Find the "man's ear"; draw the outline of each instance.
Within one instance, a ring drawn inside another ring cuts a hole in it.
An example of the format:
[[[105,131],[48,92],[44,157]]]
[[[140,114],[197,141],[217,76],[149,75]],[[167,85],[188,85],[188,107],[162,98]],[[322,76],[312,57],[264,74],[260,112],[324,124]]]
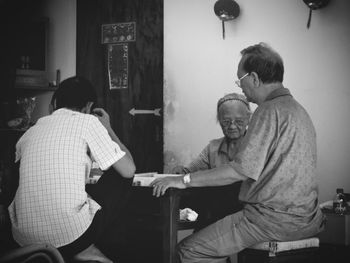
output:
[[[254,86],[257,87],[261,84],[261,81],[258,74],[257,73],[253,71],[252,73],[251,71],[251,78],[252,76]]]
[[[92,105],[95,103],[92,102],[87,102],[86,106],[83,108],[82,108],[81,112],[83,113],[90,114],[91,112]]]

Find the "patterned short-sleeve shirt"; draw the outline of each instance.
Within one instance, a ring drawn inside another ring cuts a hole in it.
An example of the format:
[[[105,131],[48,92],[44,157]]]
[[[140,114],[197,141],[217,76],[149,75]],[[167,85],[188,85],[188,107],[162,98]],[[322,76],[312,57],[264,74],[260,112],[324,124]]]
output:
[[[252,221],[264,228],[279,230],[276,238],[288,238],[292,239],[312,235],[318,232],[323,219],[322,214],[318,206],[318,188],[316,180],[316,133],[310,117],[305,110],[291,95],[287,89],[281,88],[271,93],[266,100],[255,111],[250,122],[248,130],[231,165],[239,173],[249,178],[242,183],[239,199],[245,203],[244,213]]]
[[[209,143],[194,160],[183,168],[185,173],[195,172],[201,170],[213,169],[213,168],[222,166],[230,163],[232,160],[231,156],[235,154],[242,139],[241,137],[235,142],[234,147],[230,155],[229,153],[227,141],[225,137],[220,138],[211,140]]]
[[[91,168],[92,160],[98,164],[101,169],[105,170],[125,155],[118,145],[112,141],[106,129],[95,116],[65,109],[59,109],[51,115],[42,118],[21,137],[16,146],[16,161],[20,161],[20,171],[19,186],[14,199],[9,208],[14,239],[21,245],[37,243],[49,243],[57,247],[63,246],[72,242],[85,232],[91,223],[95,214],[100,207],[94,200],[89,197],[85,191],[85,183]]]

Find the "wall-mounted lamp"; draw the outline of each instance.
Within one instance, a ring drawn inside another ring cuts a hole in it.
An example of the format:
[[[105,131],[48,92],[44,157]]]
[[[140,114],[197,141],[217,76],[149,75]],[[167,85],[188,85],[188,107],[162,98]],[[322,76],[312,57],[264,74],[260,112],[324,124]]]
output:
[[[328,5],[328,4],[330,0],[303,0],[305,4],[309,7],[309,16],[307,24],[307,28],[309,28],[311,23],[311,21],[312,11],[315,10],[322,8]]]
[[[223,34],[223,39],[225,39],[225,27],[224,23],[229,20],[232,20],[238,17],[240,12],[240,8],[238,4],[233,0],[217,0],[214,6],[214,11],[215,13],[219,18],[222,22]]]

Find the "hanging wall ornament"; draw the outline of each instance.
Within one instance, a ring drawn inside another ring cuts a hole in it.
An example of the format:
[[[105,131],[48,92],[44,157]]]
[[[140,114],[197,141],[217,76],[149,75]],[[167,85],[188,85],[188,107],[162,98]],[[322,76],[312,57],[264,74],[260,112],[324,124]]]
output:
[[[309,7],[309,16],[307,24],[307,28],[309,29],[311,23],[312,11],[315,10],[322,8],[328,5],[328,4],[330,0],[303,0],[305,4]]]
[[[238,17],[240,12],[240,8],[238,4],[234,1],[232,0],[217,0],[214,6],[214,11],[215,13],[222,22],[223,35],[223,39],[225,39],[225,25],[224,23],[229,20],[232,20]]]

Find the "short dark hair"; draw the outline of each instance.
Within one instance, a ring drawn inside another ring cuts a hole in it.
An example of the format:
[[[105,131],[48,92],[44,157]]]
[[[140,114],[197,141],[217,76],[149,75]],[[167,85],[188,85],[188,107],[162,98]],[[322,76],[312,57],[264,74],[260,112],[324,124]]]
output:
[[[255,72],[257,73],[259,77],[264,83],[283,82],[284,68],[283,61],[280,55],[267,45],[264,43],[258,43],[260,44],[253,45],[246,48],[241,51],[242,59],[243,59],[242,63],[243,70],[248,73]]]
[[[58,88],[53,95],[52,102],[55,102],[55,109],[63,108],[76,109],[81,109],[86,106],[87,103],[90,102],[97,103],[97,97],[96,92],[93,86],[90,81],[82,77],[75,76],[66,79],[60,83]]]

